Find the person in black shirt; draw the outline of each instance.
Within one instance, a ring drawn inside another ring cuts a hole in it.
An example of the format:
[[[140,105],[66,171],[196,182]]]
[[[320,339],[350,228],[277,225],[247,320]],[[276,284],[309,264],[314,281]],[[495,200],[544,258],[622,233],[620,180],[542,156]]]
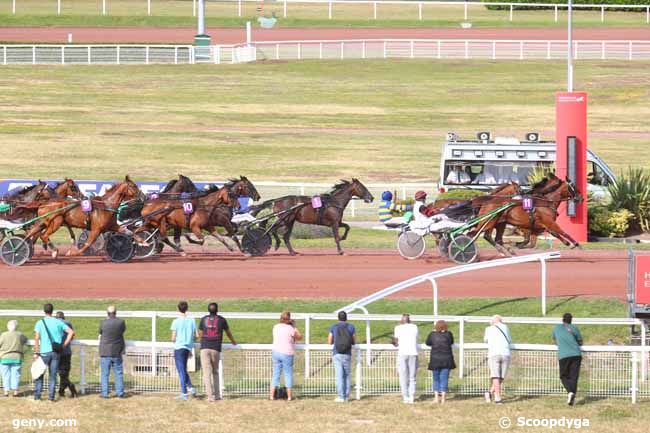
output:
[[[231,333],[226,319],[218,315],[218,305],[215,303],[210,303],[208,307],[209,314],[203,317],[200,322],[198,332],[198,336],[200,340],[200,356],[204,386],[208,396],[208,400],[212,402],[221,400],[221,395],[218,370],[222,345],[223,335],[224,331],[233,345],[237,344]]]
[[[77,397],[77,391],[75,385],[70,381],[69,376],[71,367],[72,349],[71,345],[67,345],[64,349],[60,356],[59,373],[60,380],[59,391],[59,396],[64,398],[66,388],[70,389],[72,398]],[[64,312],[58,311],[56,314],[56,318],[63,321],[70,329],[74,329],[72,325],[65,317]]]

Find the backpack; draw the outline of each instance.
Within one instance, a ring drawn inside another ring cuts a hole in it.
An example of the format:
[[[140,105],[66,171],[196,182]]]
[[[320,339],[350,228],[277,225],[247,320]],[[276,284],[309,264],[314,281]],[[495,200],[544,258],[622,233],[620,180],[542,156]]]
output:
[[[220,338],[218,325],[219,321],[219,316],[215,315],[216,316],[206,316],[204,320],[203,338],[210,340],[216,340]]]
[[[352,340],[352,336],[348,328],[348,324],[343,324],[338,326],[336,330],[335,341],[335,349],[338,354],[349,352],[351,349],[353,344]]]

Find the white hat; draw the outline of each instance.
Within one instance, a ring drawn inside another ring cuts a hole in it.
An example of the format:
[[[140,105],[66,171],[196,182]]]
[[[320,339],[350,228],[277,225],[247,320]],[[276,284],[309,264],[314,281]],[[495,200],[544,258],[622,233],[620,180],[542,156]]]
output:
[[[31,367],[31,371],[32,379],[36,380],[45,374],[47,367],[46,365],[40,356],[35,359],[34,360]]]

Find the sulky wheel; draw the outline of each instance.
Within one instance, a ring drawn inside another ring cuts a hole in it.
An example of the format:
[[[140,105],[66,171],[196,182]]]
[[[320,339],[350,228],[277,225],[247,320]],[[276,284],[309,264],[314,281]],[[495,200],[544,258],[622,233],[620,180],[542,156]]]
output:
[[[424,238],[416,233],[407,230],[399,235],[397,243],[397,249],[402,257],[412,260],[421,257],[424,252],[426,247]]]
[[[96,239],[90,247],[84,252],[84,256],[96,256],[102,254],[104,251],[106,240],[107,235],[101,233]],[[77,249],[81,249],[85,244],[88,239],[89,234],[89,230],[83,230],[79,235],[77,239],[76,245]]]
[[[132,257],[135,252],[135,245],[132,236],[121,233],[113,233],[107,237],[105,249],[108,257],[112,262],[121,263],[128,261]]]
[[[448,253],[449,259],[456,263],[463,264],[468,264],[477,260],[478,256],[478,249],[474,241],[471,237],[464,235],[459,235],[449,240]]]
[[[447,257],[448,255],[449,238],[443,235],[444,236],[438,236],[436,239],[437,248],[438,252],[441,257]]]
[[[0,245],[0,257],[5,264],[12,266],[20,266],[29,260],[33,252],[33,245],[31,241],[21,236],[16,236],[12,235],[5,238]]]
[[[30,261],[34,254],[34,244],[32,241],[28,241],[29,246],[30,250],[29,259],[30,259]],[[24,239],[26,238],[26,236],[22,234],[18,234],[13,236]]]
[[[145,230],[137,233],[138,237],[144,240],[147,245],[143,246],[139,245],[136,242],[134,257],[140,259],[147,258],[157,253],[158,247],[159,242],[157,233]]]
[[[252,228],[245,231],[241,242],[243,251],[253,256],[261,256],[267,253],[271,246],[272,241],[270,235],[264,230],[257,228]]]

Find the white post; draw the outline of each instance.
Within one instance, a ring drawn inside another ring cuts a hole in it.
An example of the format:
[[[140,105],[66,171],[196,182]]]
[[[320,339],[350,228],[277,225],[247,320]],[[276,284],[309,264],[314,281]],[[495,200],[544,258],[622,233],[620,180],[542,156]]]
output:
[[[252,41],[252,26],[250,21],[247,21],[246,24],[246,41],[247,45],[251,45]]]
[[[410,58],[413,59],[414,57],[414,42],[412,39],[410,42]]]
[[[116,62],[119,66],[120,62],[120,47],[118,44],[116,47]]]
[[[464,375],[463,373],[464,367],[464,337],[465,339],[464,330],[464,319],[460,317],[459,326],[459,332],[460,336],[459,343],[459,378],[462,379]]]
[[[150,17],[151,13],[151,0],[147,0],[147,13]]]
[[[647,381],[647,372],[648,354],[646,342],[647,337],[645,323],[642,323],[641,328],[641,341],[642,355],[641,359],[642,363],[641,368],[641,377],[642,381]]]
[[[218,391],[219,393],[219,398],[223,398],[223,391],[225,388],[225,386],[223,378],[223,354],[224,352],[222,350],[220,357],[218,367],[218,373],[220,386]]]
[[[331,21],[332,17],[332,1],[329,1],[328,6],[328,17]]]
[[[200,35],[204,35],[205,33],[205,1],[203,0],[198,0],[198,6],[197,4],[198,9],[197,24],[197,34]]]
[[[61,0],[57,0],[57,15],[60,15],[61,13]]]
[[[513,4],[510,4],[510,8],[509,21],[513,21]]]
[[[36,46],[32,46],[32,62],[35,66],[36,62]]]
[[[344,58],[344,42],[341,42],[340,47],[340,59],[343,60]]]
[[[178,46],[175,46],[174,49],[174,64],[178,64]]]
[[[81,344],[83,345],[80,345],[79,357],[80,363],[80,391],[82,395],[85,394],[87,380],[86,382],[85,361],[85,345]]]
[[[547,287],[546,283],[547,277],[546,267],[546,263],[544,259],[540,259],[541,267],[541,288],[542,294],[541,298],[542,314],[544,317],[546,314],[546,301]]]
[[[16,15],[16,0],[12,0],[12,14]]]
[[[557,4],[554,8],[554,15],[555,15],[554,19],[557,24],[558,20],[558,8]]]
[[[305,363],[304,369],[305,379],[308,379],[310,375],[310,352],[309,348],[310,344],[310,316],[307,316],[305,319]]]
[[[650,23],[650,6],[646,8],[646,23]]]
[[[605,10],[604,6],[601,6],[601,22],[604,22],[604,16]]]
[[[91,64],[91,46],[88,46],[87,49],[87,63],[90,64]]]
[[[629,41],[628,46],[628,60],[632,60],[633,56],[632,52],[632,41]]]
[[[468,19],[468,5],[466,1],[464,4],[464,20],[467,21]]]
[[[496,60],[496,41],[493,41],[492,44],[492,59],[495,60]]]
[[[605,41],[602,41],[601,44],[601,59],[604,60],[606,59],[606,45]]]
[[[280,56],[279,58],[279,43],[277,43],[276,46],[276,60],[279,60]]]
[[[305,195],[305,187],[304,185],[300,185],[299,192],[300,190],[300,195]]]
[[[572,45],[573,41],[572,30],[572,13],[573,5],[572,0],[568,0],[568,20],[567,49],[567,84],[568,92],[573,92],[574,87],[573,84],[573,54]]]
[[[102,15],[106,15],[106,0],[102,0]]]
[[[148,45],[145,48],[145,64],[149,65],[149,61],[150,47]]]
[[[283,9],[283,17],[286,18],[287,16],[287,0],[284,0]]]
[[[373,17],[376,21],[377,17],[377,2],[374,2],[373,5]]]
[[[196,17],[197,7],[196,0],[192,0],[192,5],[193,17]]]
[[[384,59],[387,58],[387,41],[384,40],[383,45],[383,57]]]
[[[637,400],[638,378],[638,359],[637,352],[632,352],[632,375],[631,394],[632,404],[636,404]]]
[[[7,63],[7,45],[3,46],[3,65],[6,65]]]
[[[319,59],[323,60],[323,43],[321,42],[319,42]]]
[[[240,0],[238,0],[238,17],[241,17],[242,15],[242,1]]]
[[[302,56],[302,45],[299,41],[298,43],[298,60],[301,60]]]
[[[524,59],[524,42],[522,41],[520,41],[520,57],[519,55],[521,61],[522,60]]]
[[[421,2],[419,3],[418,4],[418,10],[419,20],[422,20],[423,18],[422,10],[422,6],[423,6]]]
[[[354,200],[352,200],[350,208],[351,210],[351,217],[355,217],[356,215],[356,205]]]
[[[151,361],[152,371],[152,376],[156,376],[157,370],[156,348],[157,334],[157,316],[156,312],[153,312],[151,320],[151,328],[152,326],[151,335],[151,345],[152,343],[151,351],[152,363]]]
[[[371,332],[370,321],[368,318],[366,321],[366,342],[367,346],[366,355],[366,365],[370,366],[371,364],[372,359],[371,350]],[[368,310],[365,310],[365,313],[368,314]]]
[[[356,399],[360,400],[361,395],[362,367],[362,358],[361,351],[357,349],[356,354],[357,354],[356,359],[355,385]]]
[[[438,287],[436,281],[432,278],[428,280],[431,282],[433,291],[433,314],[434,316],[438,316]]]
[[[61,48],[61,64],[65,65],[65,46],[62,45]]]

